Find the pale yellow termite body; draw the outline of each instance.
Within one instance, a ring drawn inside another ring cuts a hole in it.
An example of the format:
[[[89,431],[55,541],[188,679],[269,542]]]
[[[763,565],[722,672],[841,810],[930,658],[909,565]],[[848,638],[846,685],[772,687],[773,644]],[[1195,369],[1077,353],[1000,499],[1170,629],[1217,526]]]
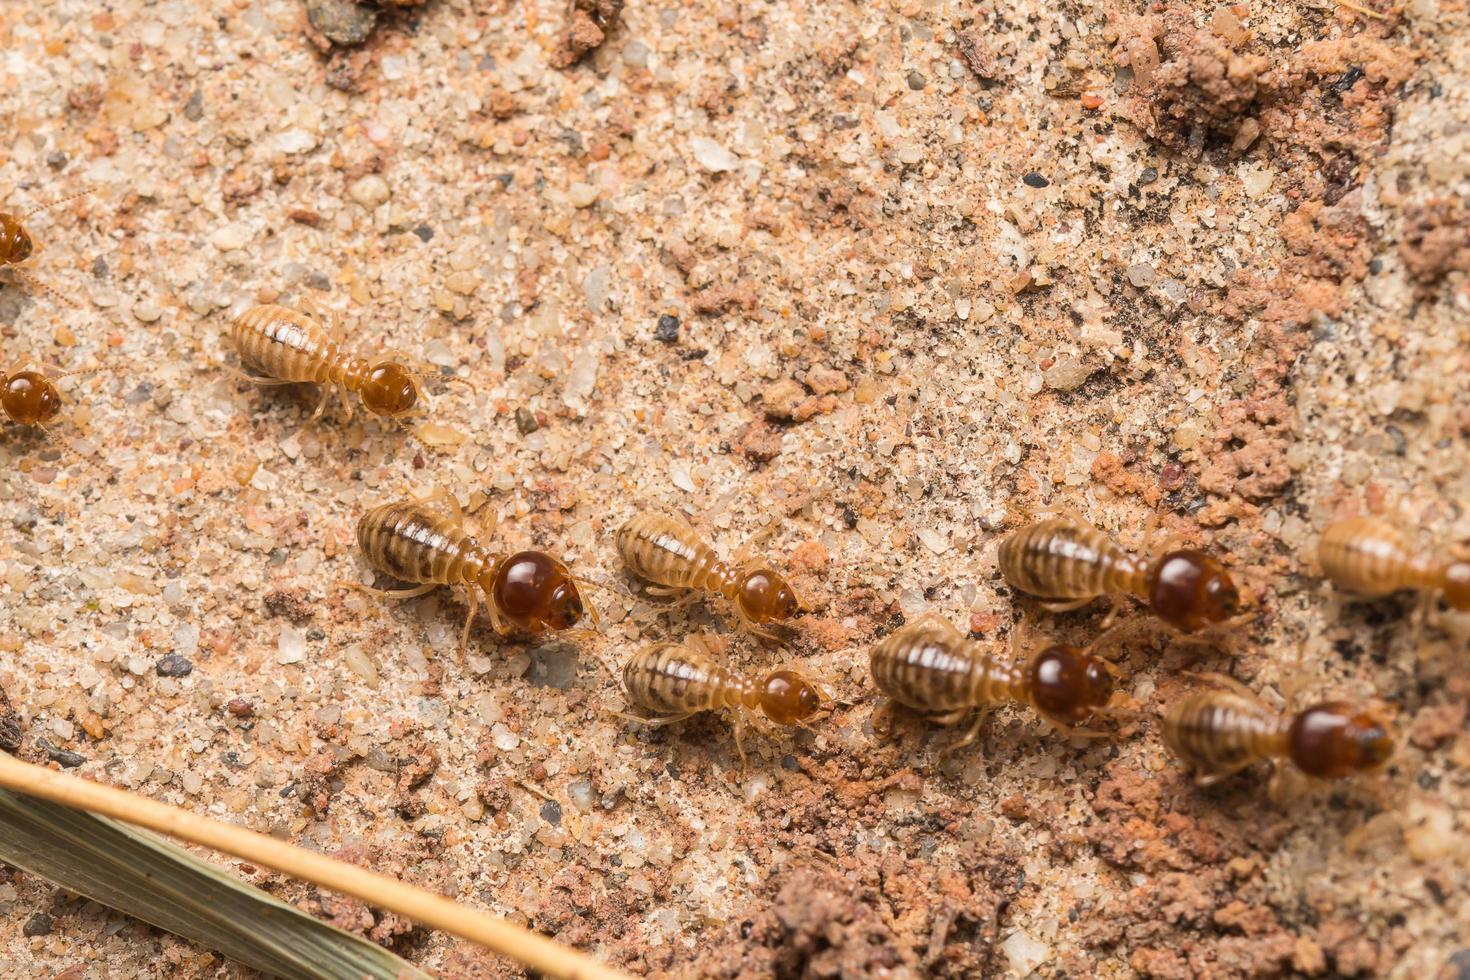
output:
[[[398,417],[411,411],[419,399],[420,390],[412,371],[390,359],[371,359],[349,354],[321,323],[303,312],[272,304],[262,304],[245,309],[235,320],[230,335],[245,370],[256,376],[250,379],[262,384],[311,383],[323,386],[323,399],[316,412],[319,416],[325,404],[326,392],[332,388],[360,395],[367,411],[379,416]]]
[[[818,687],[791,669],[776,669],[757,679],[721,665],[706,639],[696,634],[682,643],[657,643],[634,654],[623,666],[623,683],[630,704],[653,713],[653,719],[634,719],[650,725],[671,724],[703,711],[731,710],[734,714],[737,746],[744,760],[741,742],[745,714],[759,711],[778,724],[787,726],[801,724],[819,710],[822,698]]]
[[[720,595],[732,603],[742,624],[756,634],[771,639],[774,635],[757,628],[763,624],[787,621],[800,613],[800,602],[781,574],[761,562],[752,561],[740,566],[724,561],[684,520],[663,514],[643,513],[632,518],[619,529],[616,541],[618,552],[631,572],[649,582],[675,591],[690,590]]]
[[[1318,561],[1326,577],[1339,589],[1366,598],[1379,598],[1405,589],[1429,593],[1442,592],[1448,604],[1457,610],[1470,611],[1470,562],[1449,560],[1423,554],[1411,547],[1403,533],[1388,521],[1372,516],[1359,516],[1336,522],[1325,530],[1318,544]]]
[[[1227,570],[1214,558],[1196,549],[1177,549],[1146,559],[1122,548],[1109,535],[1079,518],[1063,516],[1037,521],[1009,535],[1000,546],[997,563],[1007,582],[1018,590],[1053,601],[1056,612],[1076,608],[1104,595],[1116,597],[1127,594],[1145,602],[1156,617],[1182,633],[1192,633],[1231,623],[1240,610],[1240,596]]]

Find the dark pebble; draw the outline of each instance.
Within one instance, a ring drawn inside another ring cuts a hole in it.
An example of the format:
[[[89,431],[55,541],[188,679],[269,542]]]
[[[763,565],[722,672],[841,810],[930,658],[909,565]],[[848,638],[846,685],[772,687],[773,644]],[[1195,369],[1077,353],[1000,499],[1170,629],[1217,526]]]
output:
[[[672,344],[677,342],[679,338],[680,321],[678,317],[667,313],[661,315],[658,320],[654,335],[657,341],[667,344]]]
[[[191,661],[181,655],[173,654],[164,657],[157,662],[155,669],[159,677],[182,677],[190,675],[194,669]]]
[[[911,70],[907,76],[907,82],[908,86],[911,90],[918,91],[924,89],[927,84],[927,80],[924,75],[916,70]]]
[[[203,97],[201,89],[196,89],[192,94],[182,111],[186,119],[197,122],[203,117]]]
[[[1438,976],[1441,980],[1470,980],[1470,947],[1453,953]]]
[[[797,759],[792,755],[784,755],[781,760],[781,765],[783,769],[790,771],[796,771],[800,768]]]
[[[1037,172],[1030,172],[1023,177],[1023,182],[1028,186],[1038,189],[1048,187],[1051,182]]]
[[[139,383],[124,399],[125,404],[130,405],[136,405],[141,404],[150,400],[153,393],[153,386],[148,382],[144,381]]]
[[[48,166],[55,170],[59,170],[65,167],[69,158],[64,152],[57,151],[53,151],[47,154],[46,161]]]
[[[1138,186],[1146,186],[1156,181],[1159,175],[1157,168],[1150,166],[1143,169],[1140,173],[1137,182]]]
[[[434,230],[427,225],[421,225],[412,231],[421,241],[427,243],[434,237]]]
[[[311,627],[306,634],[306,640],[314,642],[320,642],[326,638],[325,632],[319,627]]]
[[[549,824],[555,826],[560,824],[562,817],[562,807],[554,800],[549,800],[544,803],[540,810],[540,815],[543,820]]]
[[[517,427],[521,434],[529,434],[534,432],[539,428],[539,424],[534,414],[524,407],[517,407],[515,414]]]
[[[53,920],[47,913],[36,913],[26,922],[23,928],[23,936],[28,937],[38,937],[50,934],[53,928]]]
[[[1369,272],[1375,275],[1381,273],[1383,266],[1383,260],[1375,258],[1369,262]]]
[[[98,256],[94,261],[92,268],[92,273],[95,279],[104,279],[108,274],[108,268],[105,260],[102,256]]]
[[[358,45],[366,41],[375,27],[378,15],[375,8],[341,0],[310,0],[307,7],[307,16],[312,27],[335,43],[341,45]]]
[[[64,768],[75,768],[82,765],[87,761],[85,757],[77,753],[57,748],[47,740],[38,738],[37,743],[51,760],[56,762]]]

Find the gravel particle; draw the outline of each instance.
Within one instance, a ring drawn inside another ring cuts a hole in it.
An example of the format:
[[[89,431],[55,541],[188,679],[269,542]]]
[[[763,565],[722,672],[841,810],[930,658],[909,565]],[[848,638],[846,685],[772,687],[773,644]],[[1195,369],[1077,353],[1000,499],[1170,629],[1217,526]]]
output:
[[[739,159],[722,145],[703,137],[693,137],[691,144],[696,161],[708,171],[717,173],[733,170],[739,165]]]
[[[521,434],[527,435],[538,430],[539,424],[534,413],[522,406],[516,409],[515,416],[517,427]]]
[[[352,199],[366,208],[373,209],[387,201],[390,195],[390,190],[386,181],[380,176],[376,174],[368,174],[353,182],[348,189],[348,194]]]
[[[579,209],[590,207],[598,198],[600,192],[598,188],[583,182],[574,182],[569,186],[568,196],[573,206]]]
[[[345,0],[311,0],[307,8],[307,15],[311,26],[336,44],[347,46],[362,44],[372,33],[377,21],[377,12],[375,8]]]
[[[1086,366],[1074,357],[1064,355],[1057,358],[1051,367],[1044,372],[1044,379],[1048,387],[1058,391],[1070,391],[1080,386],[1092,374],[1092,369]]]
[[[1049,186],[1050,181],[1035,171],[1026,174],[1023,178],[1023,183],[1030,187],[1039,189]]]
[[[1139,288],[1143,288],[1153,283],[1155,279],[1155,272],[1151,266],[1143,263],[1138,263],[1129,266],[1127,270],[1127,277],[1132,285]]]
[[[1159,173],[1158,169],[1152,166],[1149,166],[1142,169],[1138,176],[1137,183],[1138,186],[1146,186],[1153,183],[1158,179]]]
[[[87,761],[85,757],[77,753],[58,748],[45,739],[37,739],[37,743],[50,759],[64,768],[74,768],[82,765]]]
[[[554,800],[548,800],[540,807],[540,816],[542,820],[551,825],[555,826],[560,824],[562,816],[562,809],[559,803]]]
[[[171,654],[160,659],[156,665],[155,670],[159,677],[185,677],[192,673],[194,667],[191,661],[184,657],[176,654]]]
[[[671,344],[677,343],[679,338],[680,321],[678,317],[671,314],[666,313],[659,316],[653,338],[662,343]]]
[[[927,79],[923,74],[916,70],[911,70],[908,74],[906,79],[909,89],[915,91],[923,90],[927,84]]]
[[[30,938],[44,936],[50,934],[54,925],[52,917],[45,913],[36,913],[28,919],[23,927],[23,936]]]
[[[305,637],[303,633],[293,627],[287,625],[282,627],[278,637],[278,645],[277,662],[282,665],[288,665],[303,662],[305,652]]]
[[[622,51],[622,60],[627,67],[640,68],[646,67],[649,59],[650,50],[647,44],[639,40],[632,40],[625,45]]]

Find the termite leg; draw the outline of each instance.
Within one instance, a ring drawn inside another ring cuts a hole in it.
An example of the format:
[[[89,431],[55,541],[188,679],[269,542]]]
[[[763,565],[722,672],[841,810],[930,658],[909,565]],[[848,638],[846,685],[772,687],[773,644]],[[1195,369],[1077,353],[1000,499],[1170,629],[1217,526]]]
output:
[[[462,632],[459,654],[461,661],[467,653],[470,631],[480,603],[479,593],[474,586],[468,587],[469,595],[469,608]]]
[[[985,720],[988,713],[984,707],[975,712],[975,719],[963,736],[947,745],[940,750],[938,760],[941,764],[953,753],[971,744],[977,740],[979,731]]]
[[[381,590],[348,580],[340,580],[338,585],[385,599],[404,599],[415,598],[423,595],[437,587],[437,583],[427,583],[410,589],[394,590]]]

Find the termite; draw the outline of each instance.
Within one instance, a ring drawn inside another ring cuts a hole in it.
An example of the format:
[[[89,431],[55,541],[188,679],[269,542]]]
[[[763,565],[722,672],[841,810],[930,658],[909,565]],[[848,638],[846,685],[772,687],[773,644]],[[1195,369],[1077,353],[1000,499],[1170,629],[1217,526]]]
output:
[[[687,590],[721,595],[732,604],[741,624],[754,634],[766,639],[777,639],[773,632],[760,628],[766,624],[787,622],[799,614],[802,607],[797,595],[781,574],[756,558],[737,564],[724,562],[690,525],[679,517],[645,512],[630,519],[617,531],[617,548],[625,564],[635,575],[661,588],[648,591],[672,593]]]
[[[0,371],[0,410],[11,421],[21,426],[38,429],[88,464],[108,470],[88,454],[84,453],[48,426],[62,410],[63,399],[56,382],[65,378],[94,373],[100,368],[57,373],[49,375],[36,370],[21,369],[8,373]]]
[[[696,634],[681,643],[656,643],[635,654],[624,664],[623,683],[630,704],[653,713],[655,717],[622,716],[653,726],[676,723],[702,711],[730,710],[733,714],[736,743],[743,765],[746,758],[742,741],[746,715],[757,711],[779,726],[805,725],[822,707],[823,698],[818,686],[793,669],[775,669],[756,679],[720,665],[709,640]]]
[[[1318,561],[1326,577],[1339,589],[1366,598],[1379,598],[1401,590],[1415,590],[1427,595],[1442,594],[1448,606],[1460,611],[1470,611],[1470,562],[1417,553],[1408,543],[1403,533],[1385,519],[1361,516],[1336,522],[1325,530],[1318,544]]]
[[[1171,706],[1162,722],[1163,741],[1172,753],[1195,770],[1197,785],[1209,786],[1259,761],[1287,759],[1308,776],[1324,779],[1339,779],[1374,771],[1385,765],[1396,749],[1387,721],[1371,708],[1342,701],[1324,701],[1300,711],[1279,711],[1264,704],[1259,697],[1234,679],[1218,674],[1202,675],[1214,688],[1192,694]]]
[[[1027,704],[1053,726],[1068,734],[1094,734],[1076,727],[1105,710],[1111,697],[1113,666],[1092,654],[1099,641],[1083,648],[1054,643],[1026,658],[998,655],[987,646],[966,637],[950,622],[938,616],[927,616],[881,639],[870,651],[870,671],[877,688],[892,701],[928,716],[936,724],[953,725],[975,710],[977,717],[966,735],[943,750],[946,755],[973,742],[990,706],[1010,702]]]
[[[1211,627],[1232,624],[1241,610],[1240,595],[1228,572],[1215,558],[1195,549],[1172,549],[1149,561],[1124,549],[1105,533],[1074,515],[1065,515],[1037,521],[1009,535],[999,548],[999,567],[1008,584],[1019,590],[1051,601],[1047,607],[1056,612],[1079,608],[1103,596],[1113,596],[1116,612],[1118,595],[1131,595],[1143,601],[1157,618],[1182,633],[1192,633]]]
[[[463,513],[453,495],[441,492],[425,500],[407,500],[379,505],[365,512],[357,524],[357,538],[361,552],[374,569],[397,579],[421,584],[402,590],[376,590],[355,582],[341,583],[349,587],[386,598],[404,599],[420,596],[439,586],[464,585],[471,597],[459,648],[461,655],[467,649],[469,632],[484,592],[494,630],[504,636],[514,627],[530,634],[571,629],[587,614],[597,623],[596,611],[583,600],[578,580],[559,559],[540,551],[524,550],[510,554],[490,552],[464,529]],[[425,505],[439,496],[450,504],[452,516],[435,513]]]
[[[0,267],[7,267],[34,289],[41,291],[69,306],[78,307],[77,303],[38,279],[19,264],[30,258],[34,251],[34,241],[24,222],[37,214],[88,195],[91,191],[83,191],[50,203],[38,206],[21,215],[0,211]]]
[[[421,399],[421,388],[416,374],[393,357],[366,358],[345,353],[338,337],[309,314],[272,304],[249,307],[234,320],[231,337],[249,381],[262,385],[312,383],[322,387],[322,395],[311,420],[321,417],[333,388],[359,395],[366,411],[377,416],[398,420],[412,411]]]

